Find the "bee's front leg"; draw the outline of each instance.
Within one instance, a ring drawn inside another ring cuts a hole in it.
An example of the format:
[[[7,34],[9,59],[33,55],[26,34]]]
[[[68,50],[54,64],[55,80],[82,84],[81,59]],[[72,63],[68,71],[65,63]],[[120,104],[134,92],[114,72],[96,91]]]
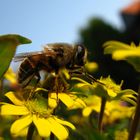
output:
[[[102,83],[95,78],[90,74],[86,72],[86,70],[82,67],[81,67],[78,69],[76,69],[77,67],[76,68],[70,71],[70,73],[71,77],[73,73],[74,74],[84,76],[88,79],[92,81],[90,82],[96,82],[101,84],[104,85],[104,83]]]

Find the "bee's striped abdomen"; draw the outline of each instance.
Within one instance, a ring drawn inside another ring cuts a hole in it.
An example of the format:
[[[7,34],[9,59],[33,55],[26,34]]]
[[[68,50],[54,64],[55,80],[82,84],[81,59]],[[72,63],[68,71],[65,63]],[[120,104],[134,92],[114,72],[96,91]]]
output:
[[[25,58],[23,62],[21,64],[19,68],[18,75],[18,82],[20,83],[24,82],[27,78],[34,74],[34,68],[32,64],[29,59],[30,58]]]

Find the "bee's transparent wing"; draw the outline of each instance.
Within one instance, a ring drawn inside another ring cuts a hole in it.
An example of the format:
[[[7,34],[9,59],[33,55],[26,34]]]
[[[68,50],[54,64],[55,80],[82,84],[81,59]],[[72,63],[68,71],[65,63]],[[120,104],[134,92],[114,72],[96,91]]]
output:
[[[63,46],[65,50],[64,44],[49,44],[51,45],[46,45],[44,46],[44,50],[42,51],[30,52],[24,53],[20,53],[16,55],[15,56],[13,59],[14,63],[15,62],[21,61],[28,57],[38,55],[43,55],[45,53],[46,56],[52,56],[61,55],[63,51]]]
[[[15,56],[13,59],[14,63],[15,62],[21,61],[27,57],[33,56],[36,55],[43,54],[43,52],[41,51],[36,51],[36,52],[22,53],[20,53],[16,55]]]

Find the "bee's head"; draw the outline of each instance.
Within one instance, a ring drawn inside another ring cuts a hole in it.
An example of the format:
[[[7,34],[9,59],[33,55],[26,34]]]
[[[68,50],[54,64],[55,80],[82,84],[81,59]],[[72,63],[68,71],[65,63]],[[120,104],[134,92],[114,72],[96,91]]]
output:
[[[85,64],[87,57],[87,53],[86,49],[83,45],[77,44],[76,44],[74,48],[75,48],[75,55],[74,60],[75,64],[79,66],[83,66]]]

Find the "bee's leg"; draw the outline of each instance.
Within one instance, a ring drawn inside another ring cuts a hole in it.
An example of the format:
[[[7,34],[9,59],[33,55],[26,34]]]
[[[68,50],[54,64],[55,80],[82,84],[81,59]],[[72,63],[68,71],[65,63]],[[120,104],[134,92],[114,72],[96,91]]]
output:
[[[83,74],[86,76],[86,77],[94,82],[96,82],[100,84],[105,85],[105,84],[99,81],[91,75],[90,74],[86,72],[86,73]]]
[[[56,69],[55,74],[56,74],[55,77],[55,83],[54,81],[55,86],[54,87],[56,92],[57,98],[57,104],[59,104],[59,100],[58,95],[60,89],[59,86],[59,69]]]
[[[55,89],[57,97],[57,104],[59,101],[58,97],[59,89],[59,84],[58,77],[59,79],[58,73],[55,77]]]
[[[38,73],[40,72],[36,72],[35,74],[36,78],[37,76],[36,87],[39,82],[41,78],[40,74]]]
[[[33,98],[34,92],[35,94],[35,89],[36,89],[39,82],[41,78],[39,73],[37,71],[34,76],[36,76],[37,80],[36,79],[35,87],[34,85],[29,96],[29,100],[32,96]]]
[[[62,91],[66,91],[68,89],[69,85],[67,81],[66,82],[66,77],[62,74],[60,75],[61,85],[62,87],[60,88],[63,88]]]
[[[24,88],[30,83],[34,76],[34,74],[33,74],[21,84],[21,87]]]
[[[83,68],[79,69],[75,69],[74,71],[71,71],[71,74],[75,74],[82,75],[89,79],[90,80],[92,80],[92,82],[96,82],[102,84],[103,85],[105,84],[99,81],[90,74],[86,72]]]
[[[35,90],[37,88],[37,84],[38,85],[41,78],[39,72],[36,72],[35,74],[36,78],[36,82],[34,88]]]

